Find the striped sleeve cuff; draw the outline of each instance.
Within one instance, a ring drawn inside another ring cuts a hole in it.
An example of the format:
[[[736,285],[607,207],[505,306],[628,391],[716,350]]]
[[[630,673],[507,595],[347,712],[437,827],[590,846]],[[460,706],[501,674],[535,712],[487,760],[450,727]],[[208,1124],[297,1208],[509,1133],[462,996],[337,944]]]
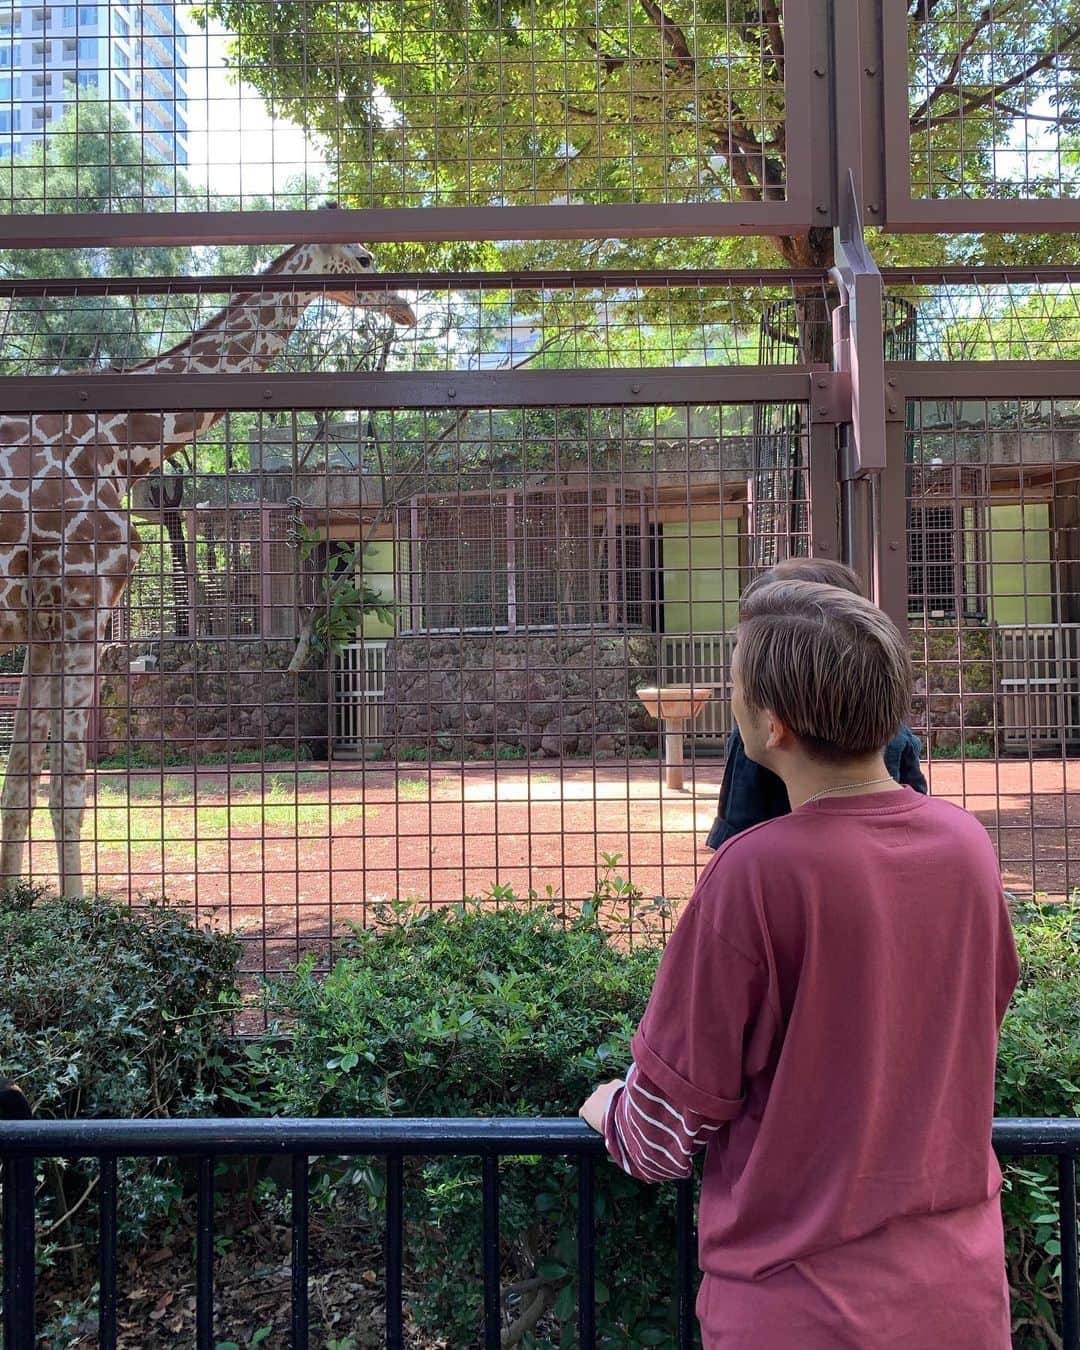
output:
[[[723,1123],[709,1120],[693,1111],[673,1105],[653,1081],[643,1074],[635,1061],[628,1072],[625,1083],[610,1099],[604,1123],[604,1136],[609,1154],[624,1171],[640,1180],[656,1182],[686,1178],[691,1174],[693,1155],[704,1149]]]

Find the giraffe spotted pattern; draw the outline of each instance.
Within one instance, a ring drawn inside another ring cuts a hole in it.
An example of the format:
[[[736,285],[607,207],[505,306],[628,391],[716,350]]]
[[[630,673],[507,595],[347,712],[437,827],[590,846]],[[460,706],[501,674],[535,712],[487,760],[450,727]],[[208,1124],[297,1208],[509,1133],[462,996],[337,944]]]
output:
[[[131,488],[221,419],[222,412],[170,412],[62,413],[0,417],[0,651],[26,644],[27,653],[0,808],[0,878],[9,882],[22,875],[24,848],[47,745],[50,749],[50,801],[61,893],[81,896],[84,888],[80,848],[87,787],[87,731],[95,681],[96,653],[110,612],[122,598],[142,549],[125,504]],[[126,371],[134,378],[163,373],[251,373],[266,369],[282,351],[307,307],[324,293],[254,291],[239,294],[184,344]],[[299,245],[288,250],[268,268],[268,275],[365,274],[375,270],[372,256],[359,245]],[[324,292],[339,303],[382,311],[400,325],[416,323],[408,301],[396,295],[348,290]]]

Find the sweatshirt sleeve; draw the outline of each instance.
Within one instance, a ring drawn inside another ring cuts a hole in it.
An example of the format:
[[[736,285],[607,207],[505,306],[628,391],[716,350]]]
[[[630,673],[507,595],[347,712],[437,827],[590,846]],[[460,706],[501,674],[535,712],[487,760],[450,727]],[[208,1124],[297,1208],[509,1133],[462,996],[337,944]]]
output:
[[[667,944],[644,1016],[632,1040],[631,1050],[638,1079],[645,1082],[686,1123],[687,1137],[696,1138],[700,1125],[714,1126],[733,1119],[743,1109],[746,1081],[765,1068],[776,1044],[779,1024],[767,958],[752,905],[743,897],[727,894],[739,869],[725,866],[711,865]]]
[[[604,1126],[605,1143],[612,1158],[625,1172],[639,1180],[653,1182],[683,1179],[691,1174],[693,1156],[704,1148],[725,1122],[709,1120],[689,1108],[682,1108],[669,1101],[661,1088],[632,1064],[624,1085],[609,1101]]]

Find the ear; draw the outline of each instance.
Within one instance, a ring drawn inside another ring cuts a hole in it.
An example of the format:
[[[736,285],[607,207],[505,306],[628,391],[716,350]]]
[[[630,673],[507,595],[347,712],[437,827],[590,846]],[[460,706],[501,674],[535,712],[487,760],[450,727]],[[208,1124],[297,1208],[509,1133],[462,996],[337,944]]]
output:
[[[766,709],[764,714],[766,727],[766,741],[765,748],[770,751],[779,749],[783,750],[789,748],[793,740],[793,733],[777,716],[772,710]]]

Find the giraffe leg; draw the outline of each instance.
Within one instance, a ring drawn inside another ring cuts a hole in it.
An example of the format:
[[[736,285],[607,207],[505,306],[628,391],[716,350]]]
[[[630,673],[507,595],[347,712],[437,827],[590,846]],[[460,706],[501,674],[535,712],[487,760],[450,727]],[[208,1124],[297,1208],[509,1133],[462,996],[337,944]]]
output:
[[[49,642],[31,642],[28,647],[20,688],[13,735],[0,803],[0,885],[11,885],[21,878],[23,871],[23,854],[49,733],[49,710],[52,699],[51,652]]]
[[[53,708],[50,777],[50,805],[59,866],[60,894],[77,898],[84,893],[81,853],[81,839],[86,797],[87,732],[94,687],[95,650],[93,641],[67,641],[57,656],[62,668],[55,681],[57,695]]]

